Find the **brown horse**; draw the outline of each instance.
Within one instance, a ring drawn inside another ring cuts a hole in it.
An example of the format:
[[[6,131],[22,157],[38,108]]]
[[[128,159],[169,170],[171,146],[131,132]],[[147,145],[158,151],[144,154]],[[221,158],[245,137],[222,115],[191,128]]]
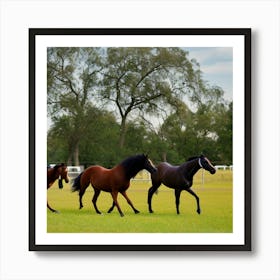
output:
[[[116,205],[121,216],[125,216],[122,211],[117,200],[118,193],[120,192],[125,198],[136,214],[140,212],[133,206],[131,200],[127,197],[126,191],[130,185],[130,179],[134,177],[141,170],[145,169],[149,172],[152,173],[156,171],[156,169],[146,155],[137,155],[128,158],[123,161],[111,169],[107,169],[101,166],[96,165],[88,168],[77,177],[74,181],[72,188],[73,191],[79,191],[79,195],[80,209],[83,207],[82,198],[89,184],[91,184],[94,190],[94,195],[92,201],[97,214],[101,214],[97,207],[96,202],[99,195],[101,191],[103,191],[111,193],[113,200],[113,204],[107,213],[110,213]]]
[[[47,189],[49,189],[57,179],[59,179],[58,184],[59,184],[59,188],[63,188],[63,185],[62,180],[66,180],[65,181],[67,184],[69,182],[68,171],[67,166],[63,163],[56,165],[52,168],[48,168],[47,173]],[[47,206],[52,212],[59,213],[58,211],[50,207],[47,200]]]
[[[157,172],[153,173],[151,177],[152,179],[152,186],[148,192],[148,198],[149,212],[153,213],[152,207],[151,203],[153,194],[155,193],[161,184],[163,184],[168,187],[175,189],[176,206],[177,214],[179,214],[180,193],[185,190],[195,197],[197,204],[197,213],[200,215],[201,211],[199,203],[199,198],[191,188],[193,181],[193,177],[200,168],[202,168],[208,171],[212,174],[215,174],[216,170],[215,168],[207,158],[202,155],[201,156],[189,158],[188,161],[179,166],[173,166],[166,162],[160,163],[157,167]]]

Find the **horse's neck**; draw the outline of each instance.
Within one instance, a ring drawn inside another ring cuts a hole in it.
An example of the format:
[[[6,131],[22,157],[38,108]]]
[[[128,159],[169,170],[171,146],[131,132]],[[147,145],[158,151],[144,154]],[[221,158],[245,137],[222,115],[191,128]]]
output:
[[[57,178],[58,179],[60,174],[58,169],[53,169],[49,171],[50,173],[50,175],[48,177],[48,182],[49,180],[54,182]]]
[[[197,173],[200,168],[200,167],[197,161],[195,160],[194,160],[190,162],[187,162],[183,164],[184,166],[183,168],[185,177],[189,180],[192,180],[193,176]]]
[[[127,178],[130,179],[136,176],[138,172],[142,170],[144,168],[138,167],[140,166],[134,165],[132,164],[129,169],[125,170]]]

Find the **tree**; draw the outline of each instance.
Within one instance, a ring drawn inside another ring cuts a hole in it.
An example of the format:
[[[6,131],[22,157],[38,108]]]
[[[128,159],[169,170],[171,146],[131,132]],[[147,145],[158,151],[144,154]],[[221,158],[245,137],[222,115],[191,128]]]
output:
[[[177,106],[180,99],[185,95],[191,95],[196,91],[202,92],[199,85],[203,83],[200,75],[200,71],[194,68],[199,67],[193,62],[188,60],[186,52],[179,48],[108,48],[104,61],[102,73],[103,75],[101,95],[103,99],[116,106],[119,114],[121,124],[120,129],[120,139],[119,144],[122,149],[124,146],[127,127],[127,121],[132,114],[147,114],[154,115],[158,114],[160,110],[166,111]],[[198,85],[195,83],[199,81]]]
[[[118,142],[119,125],[116,121],[114,115],[110,112],[93,107],[87,111],[87,120],[89,124],[84,134],[80,139],[79,160],[84,165],[98,164],[106,166],[112,166],[117,162],[121,160],[121,156],[119,155]],[[71,164],[71,148],[73,147],[72,140],[73,135],[75,135],[75,126],[71,124],[72,118],[64,115],[56,119],[48,132],[48,160],[51,162],[67,161],[70,166]]]
[[[95,92],[97,84],[96,82],[98,74],[101,70],[100,65],[100,56],[99,49],[93,48],[48,48],[48,63],[47,67],[48,75],[48,113],[53,121],[62,120],[65,125],[65,134],[69,147],[68,163],[70,164],[73,158],[75,165],[79,165],[79,144],[83,136],[87,129],[89,123],[87,117],[92,104],[92,98]],[[63,115],[65,118],[60,119]]]
[[[232,129],[232,117],[233,103],[231,102],[230,101],[229,105],[220,104],[216,109],[216,116],[215,129],[217,133],[217,153],[218,159],[219,161],[224,163],[225,164],[232,164],[232,145],[233,141],[232,136],[233,138]]]
[[[200,104],[195,112],[191,111],[187,106],[183,104],[180,109],[168,116],[158,130],[157,135],[161,140],[160,146],[155,145],[158,151],[162,154],[161,159],[177,163],[187,160],[188,157],[198,155],[203,153],[209,157],[212,161],[221,162],[228,164],[232,163],[232,102],[228,105],[220,100],[216,103],[212,102],[211,98],[208,102]]]

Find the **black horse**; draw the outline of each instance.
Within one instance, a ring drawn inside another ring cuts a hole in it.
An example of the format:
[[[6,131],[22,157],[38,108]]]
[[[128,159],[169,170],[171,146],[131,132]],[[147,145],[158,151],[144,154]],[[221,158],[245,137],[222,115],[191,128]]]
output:
[[[151,174],[152,183],[152,187],[148,190],[148,198],[149,212],[153,213],[152,207],[151,203],[153,194],[154,194],[161,184],[163,184],[168,187],[175,189],[176,205],[177,214],[180,214],[179,210],[180,194],[184,189],[196,198],[197,206],[197,213],[200,215],[201,211],[199,203],[199,198],[194,192],[191,188],[193,181],[193,177],[197,172],[201,168],[208,170],[211,174],[215,174],[216,170],[214,166],[211,163],[205,156],[201,155],[196,157],[189,158],[188,161],[179,166],[173,166],[166,162],[160,163],[157,167],[157,172]]]

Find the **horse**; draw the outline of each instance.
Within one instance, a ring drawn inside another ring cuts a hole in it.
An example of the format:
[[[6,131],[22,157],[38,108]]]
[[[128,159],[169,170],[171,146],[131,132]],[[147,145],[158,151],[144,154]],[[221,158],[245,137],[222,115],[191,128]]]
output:
[[[97,214],[101,214],[97,207],[97,199],[101,191],[109,192],[113,199],[113,203],[112,207],[108,211],[109,214],[113,209],[116,205],[120,215],[122,218],[124,215],[121,209],[117,200],[118,193],[121,193],[137,215],[139,212],[134,206],[131,201],[127,196],[126,191],[130,185],[130,179],[136,176],[137,173],[145,168],[151,174],[157,170],[149,159],[147,155],[142,154],[129,157],[122,161],[122,162],[111,169],[108,169],[98,165],[90,166],[75,179],[72,187],[72,191],[79,191],[79,199],[80,207],[79,209],[83,208],[82,198],[88,186],[91,184],[94,190],[94,194],[92,200],[93,205]]]
[[[174,166],[166,162],[163,162],[157,165],[157,171],[151,175],[152,185],[148,191],[148,200],[149,212],[153,214],[152,205],[152,197],[162,183],[166,186],[175,190],[175,199],[177,214],[180,214],[179,209],[180,197],[181,191],[185,190],[195,197],[197,204],[197,213],[200,214],[201,212],[199,201],[199,198],[191,188],[193,181],[193,177],[197,172],[201,168],[202,168],[208,171],[212,174],[215,174],[216,170],[212,164],[205,156],[201,155],[202,156],[191,157],[184,163],[179,166]]]
[[[67,183],[69,182],[68,171],[67,166],[63,163],[56,165],[52,168],[48,168],[47,171],[47,190],[52,186],[57,179],[59,179],[58,183],[60,189],[64,187],[63,186],[62,180],[63,180]],[[47,200],[47,208],[51,210],[51,211],[55,213],[59,213],[58,211],[50,207]]]

